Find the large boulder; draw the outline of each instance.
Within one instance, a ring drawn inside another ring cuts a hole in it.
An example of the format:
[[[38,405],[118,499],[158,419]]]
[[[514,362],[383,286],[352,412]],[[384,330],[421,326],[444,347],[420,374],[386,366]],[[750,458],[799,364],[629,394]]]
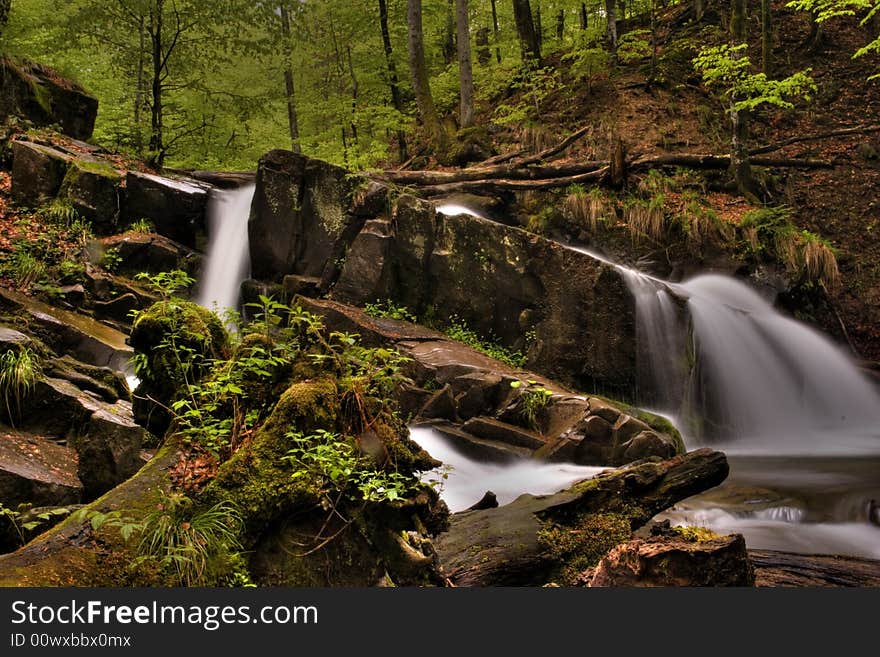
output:
[[[12,116],[21,117],[38,126],[59,125],[62,132],[76,139],[85,140],[91,138],[98,109],[98,101],[73,82],[63,78],[47,67],[28,62],[14,62],[5,57],[0,57],[0,123]]]
[[[124,226],[145,218],[151,221],[159,233],[190,248],[203,250],[206,242],[206,213],[210,186],[191,179],[172,178],[130,171],[126,176],[126,190],[122,216]]]
[[[13,159],[12,182],[12,198],[17,204],[29,207],[39,207],[55,199],[59,193],[67,173],[69,163],[73,160],[71,156],[59,150],[46,146],[24,141],[14,141],[12,147]]]
[[[57,444],[39,435],[18,431],[3,430],[0,434],[0,504],[13,510],[20,504],[30,503],[36,506],[56,506],[79,503],[84,489],[77,476],[77,454],[75,450]]]
[[[655,536],[645,539],[638,538],[614,548],[598,565],[592,573],[588,583],[592,587],[730,587],[746,587],[755,585],[755,572],[748,555],[744,538],[738,534],[726,536],[710,535],[702,536],[692,529],[690,534]]]
[[[131,276],[144,272],[154,274],[176,270],[182,270],[193,274],[199,267],[201,259],[193,250],[162,235],[154,233],[137,233],[130,232],[102,239],[101,243],[105,249],[114,249],[120,258],[116,271],[120,274]]]
[[[110,234],[118,232],[119,215],[121,202],[120,195],[120,184],[123,177],[109,163],[92,156],[85,156],[72,160],[67,172],[60,192],[62,197],[67,200],[78,214],[89,221],[96,234]]]
[[[372,193],[385,203],[356,202],[362,196],[369,200],[371,188],[336,167],[286,151],[272,151],[261,160],[249,230],[255,278],[280,283],[285,275],[294,274],[320,279],[319,292],[330,291],[334,298],[354,306],[389,298],[419,316],[431,316],[442,324],[456,316],[485,338],[495,338],[506,346],[526,352],[531,366],[544,374],[590,390],[601,390],[616,397],[632,399],[636,380],[635,303],[619,271],[591,256],[523,230],[471,215],[449,216],[438,214],[434,204],[404,194],[389,204],[387,190]]]
[[[281,280],[285,274],[297,274],[319,278],[329,275],[338,267],[337,260],[343,257],[348,246],[356,236],[364,222],[364,217],[348,211],[358,182],[344,169],[288,151],[274,150],[260,159],[257,175],[257,183],[249,232],[252,268],[256,278]]]

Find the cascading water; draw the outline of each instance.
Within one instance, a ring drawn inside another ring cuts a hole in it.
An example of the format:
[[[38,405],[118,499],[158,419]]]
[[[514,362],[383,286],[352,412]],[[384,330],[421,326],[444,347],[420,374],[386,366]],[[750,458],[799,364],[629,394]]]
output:
[[[245,279],[249,272],[248,219],[255,190],[254,184],[234,190],[213,191],[209,203],[209,243],[206,256],[206,263],[199,285],[196,301],[203,306],[221,313],[229,309],[234,310],[238,308],[241,281]]]

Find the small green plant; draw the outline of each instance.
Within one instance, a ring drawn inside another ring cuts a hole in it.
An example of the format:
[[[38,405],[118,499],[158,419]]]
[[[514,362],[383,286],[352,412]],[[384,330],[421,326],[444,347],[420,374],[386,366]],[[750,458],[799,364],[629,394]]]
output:
[[[624,206],[624,217],[633,242],[637,243],[644,237],[659,243],[663,239],[665,232],[665,198],[663,194],[656,194],[648,200],[638,198],[630,199]]]
[[[651,34],[650,30],[644,29],[638,29],[623,34],[619,39],[617,52],[618,58],[622,63],[631,63],[636,62],[651,56],[652,52],[651,45]]]
[[[22,403],[33,390],[42,372],[39,356],[28,347],[24,347],[18,350],[14,349],[8,350],[0,356],[0,389],[3,395],[7,418],[14,427],[14,419],[20,415]]]
[[[234,505],[227,501],[220,502],[203,511],[195,511],[193,501],[185,495],[178,493],[164,494],[161,503],[144,518],[140,531],[140,540],[137,546],[139,556],[131,566],[136,567],[142,563],[150,561],[163,570],[170,571],[181,584],[189,587],[214,585],[225,573],[231,556],[241,551],[242,547],[238,538],[242,525],[240,513]]]
[[[520,411],[522,417],[529,427],[535,430],[539,429],[538,416],[541,411],[549,405],[553,392],[534,380],[530,380],[522,381],[511,381],[511,388],[520,389],[521,393],[520,399],[522,405]]]
[[[371,317],[380,318],[388,318],[398,320],[413,322],[417,322],[417,317],[404,306],[398,306],[392,300],[388,299],[383,302],[378,300],[374,303],[367,303],[364,307],[364,312]]]
[[[340,495],[353,501],[373,502],[394,501],[402,498],[419,487],[419,482],[417,478],[392,471],[377,470],[372,465],[371,460],[360,452],[352,439],[323,430],[308,436],[298,432],[290,432],[286,436],[294,445],[285,458],[294,468],[293,478],[312,477],[317,479],[324,494],[333,506],[337,506]]]
[[[590,233],[594,235],[598,233],[600,222],[610,222],[615,215],[614,203],[598,188],[586,191],[583,186],[575,184],[569,187],[567,194],[563,200],[562,209],[565,216],[580,226],[588,228]]]
[[[16,539],[20,546],[27,542],[28,535],[55,519],[70,514],[70,509],[64,507],[50,508],[35,514],[31,512],[29,505],[21,505],[18,510],[9,509],[0,502],[0,517],[5,518],[14,531]]]
[[[63,226],[68,227],[76,221],[80,220],[79,215],[69,202],[57,199],[42,211],[48,220],[52,222]]]
[[[43,261],[37,258],[26,250],[17,250],[13,256],[11,265],[7,267],[7,271],[16,281],[19,287],[23,288],[27,288],[45,278],[47,272],[47,268]]]
[[[178,294],[177,293],[190,287],[195,283],[195,279],[182,270],[171,270],[173,271],[163,272],[156,274],[150,274],[146,272],[139,273],[134,277],[138,280],[144,280],[165,300],[169,299]]]
[[[128,228],[128,232],[147,234],[154,232],[155,228],[153,222],[146,218],[141,218],[131,223]]]
[[[495,341],[485,341],[461,319],[454,314],[450,319],[450,326],[443,331],[449,338],[463,343],[481,352],[514,368],[523,368],[527,361],[527,357],[519,351],[509,349]]]
[[[60,283],[75,283],[81,281],[86,271],[85,265],[81,261],[70,259],[64,259],[58,266],[58,279]]]
[[[117,270],[122,261],[122,258],[117,248],[111,248],[105,250],[102,256],[101,263],[102,267],[109,272],[113,273]]]

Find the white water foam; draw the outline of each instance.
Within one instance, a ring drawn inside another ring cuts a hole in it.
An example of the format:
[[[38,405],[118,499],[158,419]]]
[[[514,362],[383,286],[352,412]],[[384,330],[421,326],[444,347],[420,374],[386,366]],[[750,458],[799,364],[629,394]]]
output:
[[[209,205],[209,244],[196,300],[200,305],[221,313],[228,309],[234,310],[238,308],[241,282],[247,277],[250,267],[248,233],[248,222],[255,186],[250,185],[236,190],[218,190],[212,192]]]
[[[508,464],[484,463],[478,462],[457,451],[443,435],[431,427],[410,427],[411,438],[430,454],[450,468],[440,495],[453,512],[465,510],[480,500],[487,491],[491,491],[496,495],[499,505],[507,504],[524,493],[536,495],[551,494],[564,489],[581,480],[589,478],[606,469],[561,463],[549,463],[531,460],[516,461]],[[438,472],[430,472],[424,476],[425,480],[436,479]]]

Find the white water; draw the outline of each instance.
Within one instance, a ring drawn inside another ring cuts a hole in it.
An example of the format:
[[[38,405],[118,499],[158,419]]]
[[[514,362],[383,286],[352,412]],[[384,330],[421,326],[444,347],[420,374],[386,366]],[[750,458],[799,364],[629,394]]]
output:
[[[459,204],[450,202],[448,203],[442,203],[436,207],[437,212],[449,216],[454,216],[463,214],[480,218],[486,218],[481,214],[472,208]]]
[[[731,278],[715,275],[702,275],[678,286],[687,295],[700,367],[701,385],[708,390],[716,419],[727,427],[722,441],[728,450],[782,454],[851,454],[880,452],[880,396],[841,349],[815,330],[783,316],[749,287]]]
[[[530,460],[517,461],[509,464],[498,464],[477,462],[456,450],[442,434],[429,427],[410,427],[411,436],[420,446],[450,469],[442,487],[441,496],[453,512],[465,510],[480,500],[487,491],[495,493],[500,506],[509,503],[524,493],[536,495],[551,494],[566,488],[578,481],[589,478],[606,469],[560,463],[556,464]],[[425,474],[425,480],[437,479],[438,471]]]
[[[196,301],[201,305],[221,313],[228,309],[234,310],[238,308],[241,282],[247,277],[250,268],[248,238],[248,222],[255,186],[250,185],[236,190],[217,190],[212,192],[209,203],[209,242],[204,270],[202,274]]]

